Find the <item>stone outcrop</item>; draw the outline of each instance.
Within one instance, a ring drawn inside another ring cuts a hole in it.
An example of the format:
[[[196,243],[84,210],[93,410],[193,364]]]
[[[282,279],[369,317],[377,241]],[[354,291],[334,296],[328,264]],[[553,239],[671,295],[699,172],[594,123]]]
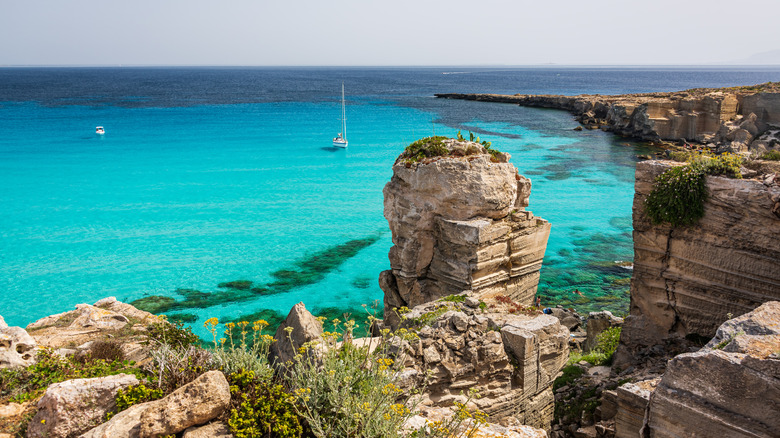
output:
[[[532,182],[517,173],[517,169],[508,162],[508,154],[490,154],[481,144],[447,139],[444,143],[449,155],[413,162],[405,160],[402,155],[393,166],[393,177],[384,189],[384,213],[392,232],[393,245],[389,254],[391,269],[380,274],[380,285],[385,294],[385,321],[393,327],[398,321],[393,308],[412,307],[446,296],[470,290],[477,296],[505,295],[523,304],[531,304],[537,288],[540,269],[551,225],[526,210]]]
[[[679,355],[671,361],[651,397],[644,421],[643,437],[654,438],[689,436],[776,437],[780,427],[778,404],[780,400],[780,301],[764,303],[752,312],[724,323],[710,342],[698,352]]]
[[[635,196],[633,208],[634,228],[634,267],[632,280],[630,313],[623,327],[620,346],[616,354],[615,365],[623,370],[632,364],[644,362],[649,355],[683,353],[697,342],[711,338],[720,324],[732,315],[741,315],[768,301],[780,299],[780,238],[780,215],[774,213],[780,200],[780,185],[772,178],[767,185],[763,181],[707,177],[709,198],[705,203],[705,214],[696,226],[672,229],[669,225],[653,225],[644,212],[644,203],[655,178],[670,167],[673,163],[648,161],[637,163]]]
[[[74,379],[50,385],[41,399],[37,403],[38,411],[28,427],[27,436],[31,438],[64,438],[76,436],[91,429],[105,420],[107,414],[116,410],[116,394],[119,389],[123,389],[131,385],[136,385],[140,382],[134,375],[120,374],[111,376],[86,379]]]
[[[589,313],[587,320],[586,334],[586,339],[583,346],[583,350],[587,352],[592,350],[597,346],[598,336],[605,330],[614,327],[621,327],[624,321],[623,318],[616,317],[609,311],[602,311]]]
[[[75,310],[45,317],[28,325],[27,330],[40,346],[56,350],[62,354],[75,354],[89,351],[95,341],[113,341],[119,345],[126,359],[143,364],[148,360],[148,347],[144,345],[146,328],[149,324],[162,322],[162,318],[140,310],[128,304],[117,301],[113,296],[97,301],[95,305],[78,304]]]
[[[0,368],[19,368],[26,367],[33,364],[35,360],[36,351],[38,344],[35,339],[28,334],[29,333],[20,327],[8,326],[0,316]]]
[[[562,109],[573,113],[582,124],[591,129],[599,128],[627,136],[649,141],[673,141],[696,142],[717,147],[722,151],[745,152],[780,148],[780,144],[765,141],[752,146],[753,140],[766,131],[780,128],[780,90],[775,82],[756,86],[718,89],[696,89],[676,92],[617,95],[581,95],[573,96],[547,95],[437,94],[436,97],[517,104],[523,106]]]
[[[553,414],[552,383],[568,358],[568,345],[569,331],[553,316],[541,314],[528,315],[501,313],[483,312],[479,307],[449,302],[436,302],[418,306],[406,315],[401,326],[416,328],[420,340],[404,343],[407,356],[406,369],[402,374],[405,384],[421,384],[427,372],[431,372],[425,388],[423,405],[447,407],[456,402],[466,402],[468,389],[478,390],[480,398],[471,400],[474,406],[488,414],[492,421],[504,422],[510,419],[526,425],[549,429]]]
[[[179,433],[192,426],[204,424],[220,415],[230,404],[230,391],[228,383],[222,371],[208,371],[193,381],[177,389],[172,393],[161,399],[136,405],[113,416],[111,420],[96,427],[81,435],[84,438],[137,437],[146,438]]]
[[[269,359],[271,362],[281,366],[292,360],[298,353],[298,349],[304,344],[308,342],[320,340],[323,330],[321,322],[306,309],[303,302],[299,302],[292,308],[287,317],[278,328],[275,334],[273,343],[270,348],[270,355]]]

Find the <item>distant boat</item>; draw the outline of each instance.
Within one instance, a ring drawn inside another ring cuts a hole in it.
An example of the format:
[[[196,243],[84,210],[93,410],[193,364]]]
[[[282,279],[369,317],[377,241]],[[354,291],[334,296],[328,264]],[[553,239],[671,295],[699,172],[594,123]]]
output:
[[[344,85],[342,82],[342,98],[341,102],[342,110],[341,120],[342,122],[342,132],[339,132],[337,136],[333,140],[333,146],[336,147],[345,148],[348,146],[348,142],[346,134],[346,127],[345,106],[344,89]]]
[[[96,129],[96,134],[102,135],[105,134],[105,131],[103,126],[97,126]]]

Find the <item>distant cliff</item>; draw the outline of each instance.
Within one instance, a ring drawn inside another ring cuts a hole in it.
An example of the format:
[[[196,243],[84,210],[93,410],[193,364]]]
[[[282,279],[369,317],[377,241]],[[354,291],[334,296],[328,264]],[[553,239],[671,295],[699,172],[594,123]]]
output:
[[[445,98],[516,104],[523,106],[561,109],[573,113],[584,126],[591,129],[602,129],[638,139],[650,141],[680,141],[706,144],[722,151],[763,153],[772,149],[780,149],[780,83],[769,83],[754,86],[717,89],[695,89],[677,92],[618,95],[581,95],[573,96],[549,95],[435,94],[440,98]]]
[[[624,368],[629,364],[640,360],[651,350],[661,345],[668,349],[664,353],[685,351],[691,342],[712,337],[720,324],[731,317],[747,313],[767,301],[780,300],[780,180],[774,173],[757,179],[733,179],[709,176],[706,182],[709,192],[702,219],[695,226],[674,228],[668,225],[653,225],[645,213],[645,200],[652,189],[655,178],[673,165],[669,162],[648,161],[637,163],[635,196],[633,205],[635,258],[631,290],[630,316],[626,319],[615,365]]]

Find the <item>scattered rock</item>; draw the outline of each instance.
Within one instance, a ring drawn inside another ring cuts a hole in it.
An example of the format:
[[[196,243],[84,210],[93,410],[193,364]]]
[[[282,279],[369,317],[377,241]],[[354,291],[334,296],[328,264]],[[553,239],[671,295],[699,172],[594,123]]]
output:
[[[275,334],[274,340],[270,348],[270,353],[269,360],[279,366],[281,366],[290,361],[298,354],[298,349],[305,343],[319,340],[323,332],[322,324],[305,307],[304,302],[300,302],[292,308],[284,322],[279,326]],[[291,331],[288,335],[288,327]]]

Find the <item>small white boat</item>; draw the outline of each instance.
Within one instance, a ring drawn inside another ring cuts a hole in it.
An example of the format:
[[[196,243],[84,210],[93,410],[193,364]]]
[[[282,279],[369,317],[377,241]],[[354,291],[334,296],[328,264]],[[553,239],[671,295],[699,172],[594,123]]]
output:
[[[102,135],[105,134],[105,131],[103,126],[97,126],[96,129],[96,134]]]
[[[342,132],[339,132],[337,136],[333,140],[333,147],[347,148],[348,144],[346,133],[346,125],[345,108],[344,89],[344,85],[342,82],[342,115],[341,119],[342,123]]]

